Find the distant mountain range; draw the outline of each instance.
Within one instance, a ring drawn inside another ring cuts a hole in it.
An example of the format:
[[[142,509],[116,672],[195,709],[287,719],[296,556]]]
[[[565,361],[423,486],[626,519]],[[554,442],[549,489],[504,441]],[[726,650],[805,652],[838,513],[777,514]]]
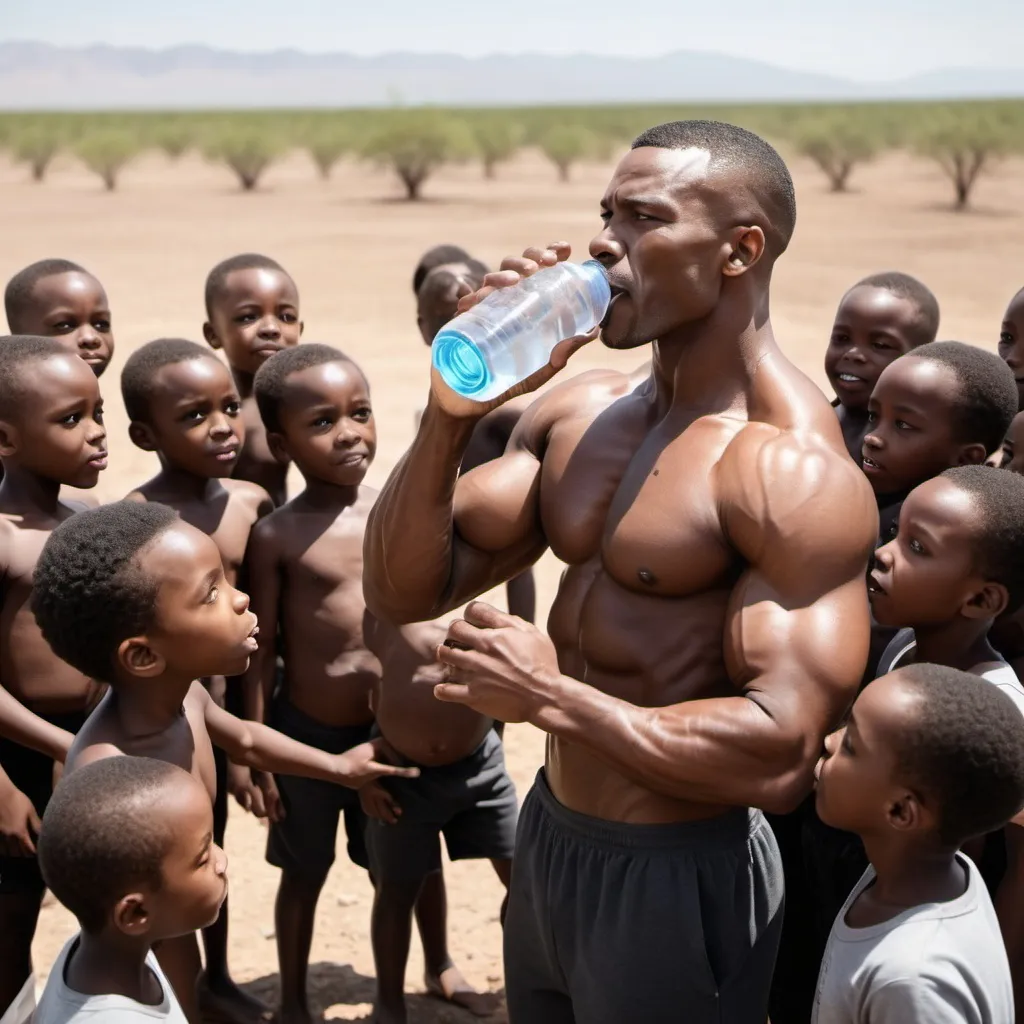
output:
[[[426,103],[450,105],[524,105],[603,102],[912,99],[1024,96],[1024,68],[949,68],[891,81],[867,83],[830,75],[801,72],[743,58],[706,52],[684,51],[648,58],[589,55],[555,56],[524,54],[469,58],[452,55],[395,53],[369,57],[341,53],[309,54],[290,49],[248,54],[195,45],[158,50],[100,45],[67,49],[38,42],[0,42],[0,109],[98,109],[288,107],[344,107]]]

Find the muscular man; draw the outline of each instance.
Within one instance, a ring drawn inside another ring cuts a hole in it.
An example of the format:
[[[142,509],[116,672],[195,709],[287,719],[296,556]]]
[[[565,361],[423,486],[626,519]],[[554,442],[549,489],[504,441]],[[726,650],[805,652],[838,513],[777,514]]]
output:
[[[656,338],[649,380],[614,399],[606,375],[584,375],[551,389],[524,414],[504,456],[458,479],[459,460],[483,408],[459,399],[435,377],[418,435],[380,496],[366,531],[365,597],[373,612],[400,621],[431,618],[510,577],[548,546],[568,565],[549,617],[550,640],[539,630],[477,601],[438,651],[449,677],[436,694],[505,721],[529,721],[550,734],[546,764],[523,806],[505,935],[506,985],[512,1024],[763,1023],[784,900],[777,846],[758,809],[788,811],[808,792],[824,736],[854,696],[867,656],[869,625],[864,576],[878,521],[870,489],[846,453],[837,421],[825,398],[780,352],[769,321],[772,265],[789,243],[796,216],[792,180],[779,155],[761,139],[734,126],[691,120],[663,125],[643,133],[617,168],[601,203],[603,226],[589,250],[608,270],[615,298],[602,330],[606,346],[629,349]],[[570,255],[562,244],[506,260],[474,299]],[[548,366],[514,390],[528,391],[551,377],[587,336],[562,343]]]

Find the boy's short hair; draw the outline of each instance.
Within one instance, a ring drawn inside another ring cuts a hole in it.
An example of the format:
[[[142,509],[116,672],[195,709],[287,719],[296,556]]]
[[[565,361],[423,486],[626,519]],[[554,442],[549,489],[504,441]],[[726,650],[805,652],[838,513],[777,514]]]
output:
[[[30,304],[36,284],[42,279],[66,273],[89,273],[82,266],[64,259],[51,258],[35,262],[17,273],[7,283],[4,296],[5,310],[9,328],[13,334],[22,331],[21,320]]]
[[[290,278],[291,277],[278,262],[266,256],[255,253],[243,253],[224,260],[217,264],[209,273],[206,280],[204,294],[207,317],[212,319],[212,309],[230,274],[240,270],[263,269],[279,272]]]
[[[916,664],[900,670],[900,674],[922,697],[913,725],[897,738],[899,771],[937,805],[940,841],[952,848],[959,847],[964,841],[1000,828],[1024,806],[1024,719],[1009,698],[988,681],[956,669],[930,664]]]
[[[362,373],[357,364],[343,352],[329,345],[316,343],[306,343],[302,345],[284,349],[276,353],[264,362],[255,375],[253,386],[260,415],[266,430],[273,433],[281,433],[279,410],[285,394],[287,377],[315,366],[341,361],[349,363]]]
[[[68,354],[67,347],[56,338],[28,335],[11,335],[0,338],[0,416],[4,416],[17,409],[30,394],[25,382],[25,369],[32,364],[55,356]]]
[[[871,287],[881,289],[910,302],[916,307],[915,332],[913,340],[915,347],[935,341],[939,325],[940,313],[938,301],[932,291],[920,281],[910,275],[896,271],[889,271],[871,275],[859,281],[852,287]]]
[[[953,411],[955,433],[962,443],[983,443],[988,454],[1000,447],[1018,408],[1018,392],[1013,373],[998,355],[975,346],[956,341],[943,341],[926,344],[912,350],[900,358],[928,359],[946,366],[953,371],[960,385],[960,399]]]
[[[188,340],[177,338],[164,338],[148,342],[132,353],[126,362],[121,374],[121,389],[123,401],[130,420],[144,422],[148,420],[150,402],[154,392],[154,382],[157,372],[167,366],[197,359],[217,359],[209,348]]]
[[[1008,612],[1016,611],[1024,601],[1024,476],[1005,470],[976,465],[957,467],[947,470],[940,474],[972,497],[983,521],[982,529],[977,538],[977,555],[980,571],[990,579],[1005,586],[1009,595]]]
[[[450,263],[469,263],[473,260],[468,252],[459,246],[448,244],[441,244],[433,247],[423,254],[416,267],[413,276],[412,285],[414,294],[418,294],[423,281],[429,272],[438,266]]]
[[[138,567],[135,556],[155,538],[178,521],[177,512],[156,502],[140,503],[124,500],[78,513],[57,526],[46,541],[34,571],[31,607],[42,634],[56,655],[87,676],[101,682],[114,683],[116,650],[125,639],[143,633],[154,620],[159,581],[144,575]]]
[[[174,830],[151,811],[158,793],[179,784],[182,769],[163,761],[143,757],[115,756],[85,765],[64,778],[56,788],[43,817],[38,843],[39,866],[45,881],[59,901],[73,913],[86,933],[101,932],[115,903],[139,886],[158,891],[162,883],[162,863],[173,845]]]

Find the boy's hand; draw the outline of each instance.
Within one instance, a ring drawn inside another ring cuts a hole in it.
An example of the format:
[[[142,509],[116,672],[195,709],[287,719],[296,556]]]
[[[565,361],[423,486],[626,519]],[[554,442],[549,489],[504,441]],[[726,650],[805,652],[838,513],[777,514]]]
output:
[[[549,363],[493,400],[481,403],[459,395],[448,386],[434,367],[431,371],[431,401],[450,416],[468,419],[478,418],[511,399],[534,391],[563,369],[571,355],[598,336],[600,328],[596,327],[587,334],[563,340],[552,351]],[[533,247],[526,249],[521,257],[507,257],[502,261],[500,270],[486,275],[480,289],[459,299],[457,309],[461,315],[497,290],[516,286],[525,278],[568,259],[571,253],[571,246],[565,242],[556,242],[545,248]]]
[[[396,824],[401,813],[401,808],[378,780],[368,784],[359,790],[360,803],[364,812],[368,817],[377,819],[389,824]]]
[[[228,761],[227,784],[228,791],[243,809],[262,819],[266,817],[264,794],[256,784],[249,768]]]
[[[421,774],[418,767],[400,767],[377,759],[387,755],[387,745],[381,737],[377,737],[367,742],[356,746],[336,757],[339,783],[350,788],[359,789],[380,777],[414,778]]]
[[[274,823],[282,821],[286,816],[284,805],[272,773],[254,770],[252,776],[261,794],[267,820]]]
[[[39,818],[30,799],[22,792],[10,784],[6,784],[0,794],[0,855],[15,857],[30,857],[36,854],[35,838],[39,833],[41,825]]]

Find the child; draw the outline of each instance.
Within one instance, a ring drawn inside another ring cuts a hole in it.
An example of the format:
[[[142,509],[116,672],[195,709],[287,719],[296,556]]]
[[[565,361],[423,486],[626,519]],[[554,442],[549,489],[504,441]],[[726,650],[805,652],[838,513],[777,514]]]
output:
[[[989,460],[989,464],[999,468],[1007,469],[1018,474],[1024,474],[1024,413],[1018,412],[1011,423],[999,452]]]
[[[142,346],[129,357],[121,376],[122,397],[130,420],[129,435],[138,448],[159,454],[161,470],[155,477],[128,495],[129,500],[158,502],[173,508],[184,520],[210,536],[219,549],[229,584],[237,585],[252,525],[274,507],[267,492],[249,481],[227,479],[237,463],[245,436],[240,399],[228,368],[207,348],[182,339],[161,339]],[[205,933],[206,962],[199,1002],[230,1018],[244,1021],[259,1017],[264,1007],[238,988],[230,977],[227,963],[228,911],[226,902],[218,922]],[[244,804],[262,812],[260,791],[252,786],[248,770],[229,765],[219,747],[215,751],[218,784],[214,811],[216,843],[223,845],[227,816],[228,789]],[[225,693],[231,684],[221,678],[203,681],[221,706],[234,706]]]
[[[894,672],[868,685],[857,699],[845,727],[826,739],[826,754],[817,767],[816,807],[823,822],[858,834],[871,863],[835,920],[820,973],[812,1024],[955,1024],[1012,1024],[1014,1013],[1010,973],[993,906],[974,864],[958,850],[965,841],[1000,827],[1024,805],[1024,721],[999,689],[959,670],[922,663]]]
[[[305,345],[275,355],[256,374],[255,392],[272,452],[295,463],[307,481],[305,491],[254,527],[249,564],[253,603],[267,637],[280,636],[285,668],[278,693],[274,643],[267,641],[253,660],[246,681],[248,714],[257,721],[267,718],[288,735],[330,752],[368,739],[372,723],[370,694],[381,668],[363,638],[362,549],[365,522],[376,494],[361,485],[376,450],[376,434],[368,386],[359,368],[338,351],[326,345]],[[363,834],[364,820],[356,794],[281,776],[279,798],[264,777],[271,825],[266,859],[282,871],[276,906],[276,927],[281,973],[281,1022],[309,1021],[306,976],[318,896],[334,859],[338,818],[344,815],[350,860],[368,867]],[[470,989],[448,959],[443,921],[445,895],[440,874],[425,889],[418,908],[431,983],[453,1000]]]
[[[414,295],[418,295],[422,283],[427,274],[436,267],[446,264],[465,264],[470,263],[472,259],[467,251],[458,246],[450,244],[439,244],[426,251],[421,257],[414,271],[412,282],[412,288]]]
[[[442,703],[433,696],[434,686],[444,680],[435,652],[446,637],[447,627],[435,622],[395,627],[366,615],[366,645],[378,656],[383,670],[373,698],[377,727],[399,763],[418,765],[421,775],[407,786],[373,784],[359,792],[367,816],[366,841],[375,893],[370,929],[377,975],[376,1022],[406,1022],[404,983],[415,901],[427,879],[442,872],[440,838],[443,832],[451,860],[489,858],[507,892],[510,879],[516,832],[517,806],[515,788],[506,771],[501,741],[494,731],[494,722],[466,707]],[[458,1000],[482,1016],[498,1008],[492,996],[465,991]]]
[[[185,1024],[186,1017],[152,951],[153,944],[190,933],[215,919],[227,893],[226,856],[212,836],[212,810],[205,790],[190,774],[166,762],[148,758],[115,757],[84,766],[60,783],[44,816],[38,850],[43,874],[52,893],[77,917],[80,929],[56,958],[33,1019],[34,1024],[82,1024],[92,1020],[108,1024],[144,1024],[151,1021]]]
[[[868,427],[868,401],[882,371],[896,358],[917,347],[935,341],[939,320],[939,306],[932,292],[919,281],[904,273],[890,272],[873,275],[862,280],[845,293],[838,308],[825,357],[825,371],[837,396],[835,403],[849,452],[859,463],[863,440]]]
[[[22,270],[8,282],[5,292],[5,310],[11,334],[58,337],[66,347],[86,361],[97,377],[101,376],[108,366],[114,351],[110,307],[105,291],[99,281],[79,265],[63,259],[47,259],[35,263]]]
[[[286,501],[287,465],[275,459],[268,449],[264,430],[253,395],[253,379],[259,367],[274,353],[299,342],[303,329],[299,314],[299,297],[295,283],[277,262],[259,254],[243,254],[221,262],[208,274],[205,290],[205,302],[208,320],[203,325],[204,338],[214,349],[223,349],[242,402],[242,415],[246,430],[246,440],[233,472],[235,478],[258,484],[268,492],[276,506]]]
[[[77,731],[99,694],[99,687],[78,669],[60,660],[43,639],[28,607],[37,559],[51,531],[78,510],[60,499],[60,485],[93,488],[108,460],[97,376],[57,339],[15,336],[0,339],[0,463],[5,471],[0,487],[0,680],[4,693],[0,708],[0,822],[0,1010],[9,1006],[32,973],[30,951],[44,890],[32,838],[51,793],[55,760],[63,760],[72,738],[66,730]]]
[[[241,721],[217,705],[196,678],[242,675],[256,647],[257,623],[245,596],[228,582],[218,548],[211,539],[161,504],[124,501],[80,513],[62,523],[50,536],[37,563],[31,606],[44,636],[56,653],[89,677],[110,683],[110,689],[80,732],[68,756],[67,769],[119,754],[154,757],[181,766],[204,784],[212,806],[217,791],[211,743],[221,746],[233,762],[262,770],[300,774],[357,789],[381,774],[413,775],[416,771],[377,762],[378,742],[364,743],[344,753],[331,755],[298,743],[262,725]],[[190,1021],[200,1020],[194,997],[200,962],[194,936],[166,943],[158,952]]]
[[[1018,391],[1018,409],[1024,412],[1024,289],[1020,289],[1011,300],[1005,313],[998,341],[999,354],[1007,363],[1013,373]]]

